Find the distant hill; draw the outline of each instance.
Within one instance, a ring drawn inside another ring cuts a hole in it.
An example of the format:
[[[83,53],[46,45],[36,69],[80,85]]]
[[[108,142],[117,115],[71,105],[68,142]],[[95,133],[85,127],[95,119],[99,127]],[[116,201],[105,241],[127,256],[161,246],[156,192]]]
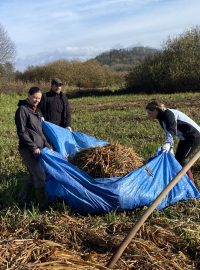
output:
[[[119,49],[113,49],[109,51],[99,54],[101,55],[96,56],[95,60],[96,60],[102,64],[102,65],[106,65],[110,66],[113,70],[118,71],[128,71],[132,68],[131,67],[143,61],[145,57],[150,56],[148,55],[153,55],[158,52],[160,51],[156,49],[148,47],[131,47],[133,48]]]

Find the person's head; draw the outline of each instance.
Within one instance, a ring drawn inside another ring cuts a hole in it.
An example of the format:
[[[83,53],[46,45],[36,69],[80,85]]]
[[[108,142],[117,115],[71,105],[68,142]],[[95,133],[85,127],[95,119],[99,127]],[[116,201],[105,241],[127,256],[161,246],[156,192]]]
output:
[[[59,93],[61,92],[61,88],[63,84],[61,80],[57,78],[55,78],[51,80],[51,88],[54,92]]]
[[[40,91],[39,87],[31,87],[28,92],[28,99],[30,104],[35,107],[39,104],[40,100],[41,100],[42,94],[41,89]]]
[[[158,117],[159,113],[165,110],[165,108],[164,104],[161,103],[155,100],[150,102],[146,105],[147,114],[148,118],[152,119],[156,119]]]

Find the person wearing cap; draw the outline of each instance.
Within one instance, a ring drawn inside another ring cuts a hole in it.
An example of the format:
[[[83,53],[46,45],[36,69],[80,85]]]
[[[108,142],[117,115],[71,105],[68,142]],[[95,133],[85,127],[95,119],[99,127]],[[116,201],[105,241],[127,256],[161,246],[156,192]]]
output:
[[[43,94],[40,104],[38,106],[40,109],[45,119],[46,120],[50,122],[65,128],[68,128],[71,132],[71,113],[69,103],[67,97],[62,92],[62,85],[63,85],[62,81],[58,78],[54,78],[51,82],[51,89],[47,93]]]
[[[175,157],[179,162],[182,166],[185,166],[188,160],[195,151],[199,148],[200,144],[200,126],[192,120],[192,119],[182,112],[178,110],[166,108],[164,104],[154,100],[146,105],[147,114],[150,119],[157,119],[165,132],[165,141],[162,147],[163,151],[168,152],[173,150],[174,138],[178,136],[179,142],[176,151]],[[193,176],[191,168],[187,173],[190,178],[194,182]]]

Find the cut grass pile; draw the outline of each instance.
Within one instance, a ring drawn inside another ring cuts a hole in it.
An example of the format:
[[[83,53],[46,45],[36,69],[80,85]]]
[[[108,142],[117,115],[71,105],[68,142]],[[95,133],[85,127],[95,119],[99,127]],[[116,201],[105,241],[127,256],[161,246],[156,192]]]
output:
[[[143,165],[144,160],[131,148],[126,147],[119,144],[110,144],[112,145],[107,145],[103,147],[97,147],[84,150],[76,154],[76,155],[73,159],[69,160],[78,167],[86,172],[91,176],[95,178],[101,178],[112,177],[123,176],[135,169],[136,169]]]

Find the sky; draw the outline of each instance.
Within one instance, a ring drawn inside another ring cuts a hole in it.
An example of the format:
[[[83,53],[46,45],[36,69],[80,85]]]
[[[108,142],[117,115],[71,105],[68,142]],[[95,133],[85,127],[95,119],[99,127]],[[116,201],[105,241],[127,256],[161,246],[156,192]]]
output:
[[[168,37],[175,37],[192,28],[200,24],[200,0],[33,0],[0,0],[0,23],[7,32],[9,36],[15,44],[17,53],[16,58],[15,68],[22,71],[32,65],[41,65],[59,59],[66,59],[70,60],[75,59],[86,60],[92,58],[105,51],[115,48],[127,48],[137,46],[146,46],[160,49]]]

